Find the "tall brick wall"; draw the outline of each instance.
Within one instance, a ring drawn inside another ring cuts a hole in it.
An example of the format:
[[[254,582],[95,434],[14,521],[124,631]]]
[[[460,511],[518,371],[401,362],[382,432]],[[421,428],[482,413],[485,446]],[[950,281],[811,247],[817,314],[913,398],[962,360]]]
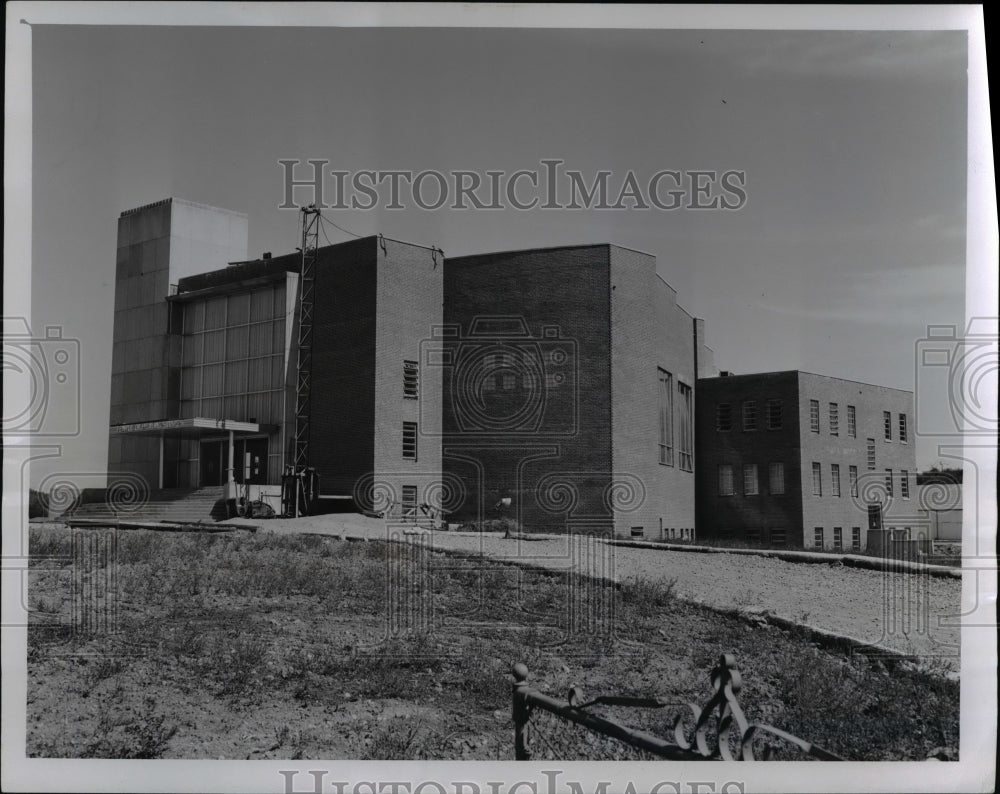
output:
[[[787,545],[799,545],[802,537],[802,482],[800,474],[798,379],[796,371],[752,375],[720,377],[699,380],[696,413],[696,433],[698,441],[697,492],[697,524],[699,536],[747,541],[758,531],[761,543],[769,544],[784,531]],[[769,484],[770,463],[784,463],[784,494],[771,494]],[[757,464],[758,494],[747,496],[742,485],[744,464]],[[768,430],[767,425],[767,400],[782,400],[781,430]],[[742,404],[749,399],[756,402],[757,430],[744,431],[742,421]],[[732,495],[719,495],[719,469],[720,465],[732,465],[734,487]],[[732,428],[728,431],[717,430],[717,408],[720,403],[732,406]]]
[[[417,488],[417,502],[438,505],[441,499],[441,415],[442,409],[441,386],[442,372],[439,366],[425,366],[421,360],[427,342],[443,321],[443,257],[427,249],[381,237],[377,250],[377,312],[375,338],[374,472],[378,481],[397,502],[401,502],[403,485]],[[403,422],[417,424],[416,460],[403,459]],[[404,396],[404,361],[417,362],[417,398]]]
[[[693,318],[677,305],[676,292],[656,275],[656,260],[652,256],[611,245],[610,250],[611,288],[610,296],[612,443],[612,468],[618,500],[615,521],[616,535],[642,534],[648,538],[690,537],[695,526],[694,472],[681,466],[681,384],[691,388],[690,443],[692,470],[694,463],[695,329]],[[673,448],[668,465],[660,462],[659,443],[660,417],[659,369],[671,375]]]
[[[801,483],[803,495],[803,545],[813,546],[816,527],[823,528],[824,546],[833,546],[833,527],[842,527],[844,545],[849,546],[853,526],[861,529],[862,547],[866,542],[868,524],[867,501],[885,500],[885,517],[887,525],[910,526],[913,534],[923,522],[919,515],[916,482],[915,441],[913,434],[913,392],[799,372],[800,405]],[[810,426],[810,399],[819,401],[820,433],[812,432]],[[849,468],[856,464],[859,474],[859,497],[852,497],[849,485]],[[840,465],[841,497],[834,496],[831,478],[831,463]],[[822,496],[813,495],[812,462],[820,463]],[[855,438],[848,434],[847,405],[855,406],[857,429]],[[838,405],[838,435],[831,433],[829,403]],[[901,413],[907,415],[908,441],[902,444],[899,439],[899,417]],[[892,440],[886,442],[883,427],[883,411],[891,412]],[[893,498],[885,499],[885,472],[887,468],[893,471]],[[868,469],[867,438],[875,439],[875,468]],[[908,473],[909,497],[903,499],[900,475],[904,470]]]
[[[322,495],[351,495],[356,481],[374,469],[374,452],[377,271],[376,237],[369,237],[320,249],[316,267],[310,438],[309,443],[310,464],[316,468],[320,478],[320,490]]]
[[[441,341],[449,360],[442,367],[444,454],[445,478],[457,482],[464,496],[451,520],[472,520],[497,516],[494,506],[505,495],[512,499],[511,515],[519,518],[527,529],[564,531],[569,524],[584,530],[610,531],[613,518],[604,500],[611,470],[610,395],[609,254],[607,245],[492,254],[447,259],[444,274],[444,320],[451,337]],[[522,364],[505,369],[486,357],[505,352],[524,356]],[[512,380],[509,391],[484,382],[494,375],[502,382],[505,373]]]

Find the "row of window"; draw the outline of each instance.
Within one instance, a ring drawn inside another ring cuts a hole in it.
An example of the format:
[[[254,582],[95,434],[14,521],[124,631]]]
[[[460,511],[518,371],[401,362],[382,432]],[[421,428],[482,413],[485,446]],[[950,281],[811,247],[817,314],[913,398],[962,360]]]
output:
[[[668,466],[674,466],[674,403],[673,374],[658,367],[659,417],[659,463]],[[693,392],[691,386],[677,380],[678,413],[676,425],[677,431],[677,441],[678,465],[681,470],[693,472]]]
[[[812,462],[812,488],[814,496],[823,496],[823,489],[822,464],[818,462]],[[830,464],[831,496],[841,497],[841,468],[839,464]],[[850,496],[858,497],[858,466],[850,465],[848,469]],[[900,494],[903,499],[910,499],[909,474],[908,470],[900,470]],[[892,497],[894,493],[893,481],[894,481],[893,469],[887,468],[885,472],[885,485],[888,497]]]
[[[783,495],[785,491],[784,463],[780,462],[768,464],[768,494],[773,495]],[[746,496],[758,495],[760,493],[758,477],[758,464],[751,463],[742,465],[742,494]],[[733,465],[723,464],[718,466],[718,492],[720,496],[736,496]]]
[[[828,422],[830,435],[839,436],[839,404],[831,401],[828,406]],[[813,433],[820,433],[820,404],[818,400],[810,400],[810,428]],[[847,405],[847,436],[857,438],[857,426],[856,407],[852,405]],[[893,424],[891,411],[883,411],[883,431],[885,441],[891,442],[893,438]],[[903,443],[908,443],[908,432],[907,417],[906,413],[899,413],[898,418],[898,439]],[[868,441],[873,443],[873,438]]]
[[[839,550],[844,548],[843,527],[833,527],[832,548]],[[852,550],[861,550],[861,527],[851,527],[851,546]],[[825,531],[823,527],[814,527],[814,546],[817,548],[824,548],[825,544]]]
[[[766,430],[780,430],[783,426],[783,401],[779,399],[768,399],[765,404],[764,418]],[[748,432],[759,430],[758,411],[758,402],[754,400],[747,400],[742,402],[740,408],[742,429]],[[734,422],[733,413],[733,405],[729,403],[719,403],[716,407],[716,429],[721,432],[732,431]]]

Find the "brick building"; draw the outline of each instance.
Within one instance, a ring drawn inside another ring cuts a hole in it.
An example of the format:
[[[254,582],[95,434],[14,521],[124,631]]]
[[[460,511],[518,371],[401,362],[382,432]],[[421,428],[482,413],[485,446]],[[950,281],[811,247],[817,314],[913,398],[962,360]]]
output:
[[[704,325],[677,305],[676,292],[658,276],[654,256],[607,244],[495,253],[447,259],[445,270],[445,323],[441,343],[444,378],[443,452],[445,477],[460,495],[453,512],[457,520],[511,515],[532,529],[614,532],[618,535],[653,538],[694,537],[694,402],[697,377],[714,373],[712,352],[704,344]]]
[[[152,489],[219,487],[230,477],[256,486],[253,496],[266,492],[277,509],[283,467],[291,460],[295,426],[299,253],[246,261],[246,216],[170,199],[123,213],[120,219],[109,451],[109,485],[122,473],[142,476]],[[375,498],[396,509],[417,490],[435,490],[440,479],[440,376],[435,371],[414,375],[422,337],[441,320],[442,270],[439,254],[422,247],[374,236],[318,249],[315,271],[314,346],[309,438],[310,462],[318,471],[320,498],[357,499],[369,510]]]
[[[707,378],[699,381],[696,426],[700,464],[697,474],[697,523],[700,535],[765,545],[857,549],[876,544],[869,532],[916,530],[915,444],[912,435],[913,396],[910,392],[796,371]]]

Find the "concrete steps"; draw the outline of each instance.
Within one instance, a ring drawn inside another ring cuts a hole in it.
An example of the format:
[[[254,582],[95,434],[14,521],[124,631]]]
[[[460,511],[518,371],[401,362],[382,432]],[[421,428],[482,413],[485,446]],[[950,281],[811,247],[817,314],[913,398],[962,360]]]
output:
[[[214,486],[197,489],[160,489],[150,492],[147,499],[139,504],[113,504],[106,499],[99,502],[89,502],[78,505],[62,515],[61,519],[76,519],[117,521],[146,522],[164,521],[177,522],[217,521],[227,518],[222,486]]]

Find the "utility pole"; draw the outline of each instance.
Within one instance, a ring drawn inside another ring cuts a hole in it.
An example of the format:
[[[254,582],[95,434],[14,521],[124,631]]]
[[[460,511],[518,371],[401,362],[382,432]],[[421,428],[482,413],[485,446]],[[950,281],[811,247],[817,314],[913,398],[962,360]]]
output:
[[[299,286],[297,371],[296,390],[294,455],[293,470],[295,481],[294,517],[304,514],[306,508],[304,486],[309,463],[310,407],[312,364],[315,271],[318,252],[320,210],[312,204],[302,209],[302,256]]]

